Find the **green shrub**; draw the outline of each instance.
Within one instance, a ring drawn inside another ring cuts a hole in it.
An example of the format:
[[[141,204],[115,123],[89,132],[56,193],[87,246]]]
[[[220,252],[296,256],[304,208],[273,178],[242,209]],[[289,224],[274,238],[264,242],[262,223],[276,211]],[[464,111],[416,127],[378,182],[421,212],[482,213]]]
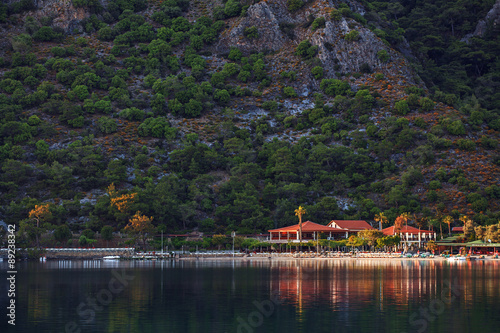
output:
[[[429,98],[428,97],[424,97],[420,99],[420,105],[423,111],[424,111],[428,112],[433,110],[434,108],[435,103]]]
[[[143,136],[145,137],[149,136],[157,138],[164,138],[170,140],[174,139],[177,133],[177,129],[171,127],[171,126],[167,119],[163,117],[156,118],[147,118],[138,128],[138,132],[139,136]]]
[[[61,33],[56,33],[51,27],[43,26],[37,31],[33,34],[33,39],[37,41],[48,42],[56,40],[63,37]]]
[[[305,40],[301,42],[298,45],[295,50],[295,54],[305,59],[309,59],[315,56],[317,52],[318,48],[318,46],[313,46],[310,42],[309,40]]]
[[[336,21],[340,21],[342,19],[342,15],[340,11],[334,8],[330,11],[330,16],[332,20]]]
[[[51,52],[54,56],[59,57],[64,57],[66,54],[66,49],[61,47],[56,47],[58,46],[51,48]]]
[[[344,39],[348,41],[355,41],[359,40],[360,36],[359,35],[359,31],[355,30],[352,30],[344,36]]]
[[[305,3],[301,0],[287,0],[287,7],[290,12],[295,12],[304,6]]]
[[[197,50],[201,50],[204,44],[203,40],[201,36],[191,35],[190,38],[190,45],[193,49]]]
[[[196,100],[190,98],[189,102],[184,105],[184,115],[188,117],[198,117],[201,113],[203,109],[203,107],[202,103]]]
[[[105,134],[108,134],[113,133],[117,131],[117,125],[116,121],[106,116],[103,116],[98,119],[97,123],[97,127],[99,131]]]
[[[486,149],[496,149],[498,145],[498,139],[488,137],[484,135],[481,138],[481,146],[482,146]]]
[[[374,78],[375,78],[376,81],[379,81],[384,79],[384,74],[382,73],[376,73]]]
[[[384,49],[377,52],[377,57],[381,62],[385,63],[389,61],[390,57],[388,53],[385,49]]]
[[[471,140],[467,139],[458,139],[457,141],[457,145],[460,149],[464,150],[471,151],[475,150],[476,146],[475,142]]]
[[[360,71],[361,73],[365,73],[367,74],[372,73],[372,71],[371,66],[367,63],[362,63],[360,66]]]
[[[414,124],[418,127],[423,129],[427,127],[427,123],[426,122],[423,118],[419,117],[418,117],[414,120]]]
[[[241,70],[237,77],[241,82],[246,82],[251,78],[252,74],[249,71]]]
[[[97,34],[97,38],[104,41],[111,41],[113,40],[115,36],[111,27],[107,26],[98,30]]]
[[[399,114],[400,115],[405,115],[410,112],[410,110],[406,100],[402,100],[395,102],[394,107],[395,113]]]
[[[216,89],[214,93],[214,99],[222,105],[226,105],[230,100],[230,95],[228,91],[224,89]]]
[[[24,84],[30,86],[32,88],[36,87],[41,82],[38,79],[33,76],[29,76],[24,80]]]
[[[76,97],[82,101],[87,98],[88,98],[90,94],[86,85],[76,85],[72,90],[76,96]]]
[[[320,88],[328,95],[332,96],[343,95],[347,94],[347,92],[351,90],[350,86],[347,82],[336,79],[323,79],[320,84]]]
[[[287,71],[282,71],[280,74],[282,78],[287,78],[291,81],[295,81],[297,73],[295,71],[291,71],[285,72]]]
[[[94,107],[96,112],[107,113],[111,113],[112,109],[112,106],[110,101],[106,100],[99,100],[94,103]]]
[[[465,128],[461,120],[457,120],[450,123],[446,126],[447,131],[451,134],[454,135],[464,135],[466,132]]]
[[[433,180],[429,182],[429,186],[428,186],[430,190],[435,190],[441,188],[441,182],[437,180]]]
[[[244,29],[244,33],[243,33],[245,37],[251,39],[255,39],[259,37],[258,28],[255,26],[251,26],[253,27],[246,28]]]
[[[407,171],[402,174],[401,179],[403,186],[408,187],[416,185],[419,182],[423,180],[423,176],[420,169],[410,166]]]
[[[119,114],[120,117],[128,119],[130,121],[139,121],[143,120],[145,115],[144,111],[141,110],[135,107],[130,107],[132,108],[127,108],[121,111]]]
[[[228,0],[225,5],[224,9],[224,13],[227,18],[228,18],[240,15],[241,11],[241,5],[239,0]]]
[[[296,97],[297,97],[297,93],[295,91],[293,87],[285,87],[283,90],[283,95],[286,97],[291,97],[289,98]]]
[[[316,18],[311,25],[311,29],[314,31],[321,28],[324,28],[326,23],[326,19],[323,17],[318,17],[320,18]]]
[[[267,101],[263,103],[262,106],[265,110],[272,111],[276,111],[278,108],[278,103],[275,101]]]
[[[11,94],[18,89],[22,89],[23,87],[22,83],[19,81],[8,78],[1,81],[0,82],[0,90],[4,91],[3,92]]]
[[[241,51],[237,48],[235,47],[231,47],[230,50],[228,57],[228,59],[235,61],[240,61],[243,55]]]
[[[33,115],[29,117],[27,123],[31,126],[36,126],[40,124],[41,123],[41,119],[37,116],[35,115]]]
[[[370,93],[368,89],[361,89],[356,93],[355,97],[355,101],[356,101],[355,105],[358,109],[360,113],[365,113],[369,111],[370,111],[373,106],[375,99]]]
[[[357,13],[352,13],[351,16],[352,18],[363,25],[366,25],[367,23],[367,21],[361,14]]]
[[[15,36],[11,38],[11,45],[15,52],[28,52],[31,50],[32,44],[32,38],[29,34],[22,33],[22,34]]]
[[[225,77],[231,77],[236,75],[239,73],[240,69],[239,65],[236,65],[238,64],[227,62],[229,63],[224,64],[224,66],[222,72]]]
[[[322,67],[320,66],[314,66],[316,67],[312,68],[311,72],[315,78],[315,79],[319,79],[323,78],[324,74],[324,71]]]

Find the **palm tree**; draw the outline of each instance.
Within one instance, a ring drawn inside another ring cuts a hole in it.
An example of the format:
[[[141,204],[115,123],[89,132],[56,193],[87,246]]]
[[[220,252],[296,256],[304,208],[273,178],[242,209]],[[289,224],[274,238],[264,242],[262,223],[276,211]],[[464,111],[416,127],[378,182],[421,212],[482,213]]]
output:
[[[302,214],[303,216],[306,212],[306,210],[301,206],[299,206],[299,208],[295,210],[295,215],[299,217],[299,240],[300,246],[301,248],[302,238]]]
[[[375,221],[381,223],[383,226],[383,224],[388,222],[388,220],[386,216],[385,216],[383,212],[379,212],[381,213],[376,214],[374,218]]]
[[[406,226],[408,225],[407,223],[410,217],[410,214],[407,212],[405,212],[400,215],[400,216],[403,220]]]
[[[444,223],[448,224],[449,228],[449,235],[451,235],[451,222],[453,222],[453,218],[450,216],[448,215],[444,217],[443,220]]]

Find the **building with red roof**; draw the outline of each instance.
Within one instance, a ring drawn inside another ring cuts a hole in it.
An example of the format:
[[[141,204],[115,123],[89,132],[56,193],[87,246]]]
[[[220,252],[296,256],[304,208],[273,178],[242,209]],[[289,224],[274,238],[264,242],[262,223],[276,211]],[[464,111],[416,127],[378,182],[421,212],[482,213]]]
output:
[[[409,245],[415,245],[418,243],[420,247],[424,243],[430,240],[436,240],[437,236],[435,232],[427,230],[415,228],[415,227],[404,225],[397,233],[394,226],[389,227],[382,230],[383,234],[387,236],[399,235],[402,243]]]
[[[374,228],[364,220],[333,220],[326,226],[331,227],[337,229],[342,229],[347,230],[348,234],[357,234],[357,232],[364,230],[377,230]],[[348,237],[347,235],[346,238]]]
[[[310,221],[302,222],[302,240],[308,241],[318,239],[320,233],[324,233],[330,239],[336,238],[343,237],[349,231],[341,228],[334,228],[323,225],[318,224]],[[274,229],[268,230],[270,234],[269,241],[275,243],[299,242],[300,236],[299,237],[300,231],[299,223],[295,225]]]

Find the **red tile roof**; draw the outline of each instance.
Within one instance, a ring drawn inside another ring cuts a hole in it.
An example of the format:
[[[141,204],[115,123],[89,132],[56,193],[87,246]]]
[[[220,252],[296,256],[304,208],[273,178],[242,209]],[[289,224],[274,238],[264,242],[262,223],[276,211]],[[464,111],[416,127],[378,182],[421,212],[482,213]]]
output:
[[[340,228],[347,229],[350,231],[371,230],[375,229],[366,222],[367,221],[361,220],[333,220],[327,225],[329,226],[333,223],[337,224]]]
[[[463,228],[464,227],[453,227],[452,230],[452,232],[462,232],[464,231]]]
[[[426,233],[431,234],[435,232],[427,230],[426,230],[413,227],[409,226],[403,226],[401,229],[400,233],[404,233],[403,234],[407,233],[411,234],[415,234],[422,233],[420,234]],[[394,226],[392,226],[382,230],[382,232],[386,235],[393,235],[395,234],[394,230]]]
[[[317,232],[315,231],[324,232],[335,232],[339,233],[341,232],[343,233],[347,231],[346,229],[338,229],[318,224],[310,221],[307,221],[302,223],[302,232]],[[299,224],[294,225],[271,230],[267,230],[270,232],[295,232],[299,230]]]

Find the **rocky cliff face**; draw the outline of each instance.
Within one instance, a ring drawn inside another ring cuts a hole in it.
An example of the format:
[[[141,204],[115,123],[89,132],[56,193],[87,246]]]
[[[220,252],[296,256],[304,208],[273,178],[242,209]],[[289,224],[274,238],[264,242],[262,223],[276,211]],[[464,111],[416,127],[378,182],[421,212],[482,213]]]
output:
[[[362,65],[368,65],[372,70],[399,76],[403,75],[408,83],[415,83],[414,74],[405,57],[385,44],[367,28],[350,18],[343,18],[338,21],[331,20],[329,14],[330,10],[337,7],[337,1],[327,0],[310,1],[300,10],[296,13],[290,13],[287,8],[286,0],[267,0],[251,5],[245,17],[231,19],[229,28],[224,31],[216,50],[220,53],[228,52],[231,46],[235,46],[245,53],[253,51],[281,51],[286,48],[293,49],[303,40],[307,39],[319,48],[319,57],[328,77],[334,77],[336,72],[359,72]],[[310,28],[311,20],[320,17],[326,17],[326,26],[315,31]],[[382,50],[386,50],[390,57],[391,66],[378,60],[377,53]],[[258,33],[258,38],[248,38],[243,35],[246,28],[257,27]],[[364,14],[364,8],[358,3],[353,1],[349,3],[351,11]],[[359,39],[355,41],[349,41],[345,39],[346,34],[356,29],[359,33]],[[284,32],[283,26],[288,26],[288,33]]]
[[[483,37],[486,32],[489,24],[491,24],[496,27],[496,26],[500,25],[500,0],[497,0],[490,11],[489,11],[484,19],[479,21],[474,32],[465,36],[462,40],[466,42],[472,37]]]
[[[281,9],[285,8],[281,6],[270,6],[271,1],[266,2],[260,2],[251,6],[247,12],[247,16],[243,18],[232,19],[233,26],[224,32],[216,49],[220,52],[228,52],[230,47],[235,46],[245,53],[252,51],[262,51],[267,50],[276,51],[283,47],[285,42],[285,35],[281,32],[279,24],[283,22],[292,21],[288,14]],[[244,30],[254,26],[258,28],[259,37],[254,39],[249,39],[244,37]],[[279,3],[284,1],[275,1]]]
[[[80,32],[80,21],[91,15],[85,8],[75,8],[71,0],[33,0],[36,7],[36,10],[28,11],[23,13],[21,19],[23,19],[28,16],[31,16],[39,20],[43,17],[49,17],[53,18],[53,26],[61,28],[70,34],[76,32]],[[107,0],[100,0],[101,3],[104,7],[107,3]],[[11,4],[20,0],[10,0]]]

